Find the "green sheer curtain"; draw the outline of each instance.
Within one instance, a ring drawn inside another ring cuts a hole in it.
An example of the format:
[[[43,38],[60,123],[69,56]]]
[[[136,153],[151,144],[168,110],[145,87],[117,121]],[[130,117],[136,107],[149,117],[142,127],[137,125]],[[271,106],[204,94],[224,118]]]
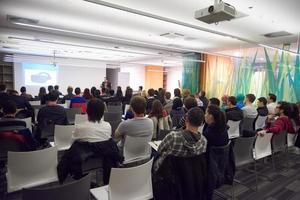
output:
[[[199,78],[200,64],[198,60],[200,59],[200,54],[194,53],[189,53],[191,54],[187,54],[183,55],[183,63],[182,82],[182,88],[184,89],[188,89],[192,92],[190,93],[194,93],[198,92],[199,88]]]

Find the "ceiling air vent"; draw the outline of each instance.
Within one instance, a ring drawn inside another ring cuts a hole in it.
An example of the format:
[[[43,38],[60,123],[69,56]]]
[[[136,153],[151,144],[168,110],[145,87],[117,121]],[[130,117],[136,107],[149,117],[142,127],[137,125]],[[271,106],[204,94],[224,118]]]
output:
[[[183,38],[184,36],[184,35],[179,33],[173,32],[169,32],[161,34],[160,35],[160,36],[172,39],[179,38]]]
[[[284,31],[279,31],[277,32],[276,32],[264,34],[265,37],[269,38],[273,38],[287,36],[293,35],[291,33]]]
[[[9,21],[9,22],[17,24],[17,23],[34,24],[38,24],[39,20],[27,18],[16,16],[11,15],[7,15],[7,21]]]

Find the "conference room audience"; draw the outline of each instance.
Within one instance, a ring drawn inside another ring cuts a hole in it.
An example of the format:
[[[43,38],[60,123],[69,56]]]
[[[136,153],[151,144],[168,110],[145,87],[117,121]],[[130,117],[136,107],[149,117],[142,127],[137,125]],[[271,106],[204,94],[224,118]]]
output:
[[[93,98],[88,102],[87,107],[87,113],[88,121],[81,123],[75,125],[75,130],[72,136],[73,140],[77,140],[89,142],[99,142],[103,141],[108,140],[111,138],[111,127],[109,123],[104,121],[103,118],[104,111],[105,107],[104,102],[99,99]]]
[[[208,148],[214,146],[223,146],[228,144],[229,140],[228,135],[226,122],[224,113],[222,112],[218,106],[214,105],[209,105],[207,109],[206,110],[205,117],[205,121],[206,125],[203,131],[203,134],[207,140],[207,146]]]
[[[146,101],[143,97],[139,96],[133,96],[130,102],[130,106],[134,115],[134,119],[129,119],[120,123],[118,127],[115,132],[115,138],[117,139],[121,139],[120,147],[122,148],[126,139],[126,136],[135,137],[143,137],[147,138],[147,140],[151,141],[153,133],[153,123],[151,119],[145,117],[144,114],[146,110]]]
[[[203,110],[206,110],[207,106],[208,108],[209,100],[206,98],[205,94],[206,95],[205,91],[201,90],[199,93],[199,96],[201,97],[199,97],[203,104]]]
[[[37,100],[40,100],[41,105],[45,105],[47,100],[47,95],[46,88],[44,87],[40,87],[38,95]]]
[[[49,85],[48,88],[48,93],[49,93],[54,90],[54,87],[51,85]]]
[[[259,99],[258,97],[257,106],[257,110],[258,116],[268,116],[268,111],[269,113],[267,106],[266,107],[267,103],[267,99],[264,97],[260,97]]]
[[[257,111],[255,107],[253,106],[253,102],[254,102],[256,98],[255,95],[251,94],[247,94],[244,100],[244,104],[245,104],[243,108],[241,108],[243,112],[244,118],[256,118],[257,116]]]
[[[89,100],[93,97],[92,96],[90,92],[89,88],[85,88],[83,94],[83,98],[87,99],[85,100]]]
[[[21,96],[19,96],[17,91],[15,90],[10,90],[10,95],[8,96],[8,100],[13,101],[16,103],[16,106],[18,110],[24,110],[25,112],[22,113],[24,113],[26,112],[25,117],[30,117],[34,116],[34,111],[31,105],[27,99]]]
[[[212,97],[214,98],[210,98],[209,101],[209,105],[215,105],[219,107],[220,107],[221,102],[220,101],[218,98]]]
[[[121,103],[122,101],[124,96],[123,95],[122,89],[121,86],[119,86],[117,87],[116,96]]]
[[[71,99],[70,108],[75,108],[73,107],[81,108],[83,114],[86,113],[86,101],[84,97],[80,96],[81,92],[81,90],[78,86],[76,89],[75,87],[75,96]]]
[[[183,109],[186,114],[191,108],[197,107],[197,102],[195,98],[190,96],[191,97],[187,97],[184,101],[184,105]],[[177,129],[182,128],[184,129],[185,127],[185,116],[183,116],[180,120],[179,125],[176,127]]]
[[[161,129],[162,130],[170,130],[172,126],[170,117],[163,108],[163,107],[162,103],[158,100],[155,100],[153,103],[151,112],[150,112],[148,117],[152,120],[153,124],[153,139],[156,139]]]
[[[270,116],[270,117],[274,117],[275,115],[277,103],[276,104],[277,96],[275,94],[269,93],[267,99],[267,104],[268,112]]]
[[[62,103],[65,103],[66,100],[70,100],[76,96],[73,94],[73,87],[69,86],[68,86],[67,90],[67,94],[65,95],[64,96],[62,100]]]
[[[65,109],[61,106],[57,104],[57,102],[59,95],[56,91],[53,90],[53,91],[48,94],[48,100],[46,106],[40,108],[37,117],[37,126],[38,130],[37,137],[39,138],[41,135],[42,130],[46,129],[48,125],[52,124],[63,125],[67,125],[68,123],[67,117]]]
[[[146,103],[146,114],[149,114],[152,108],[152,105],[155,100],[155,95],[154,97],[155,93],[155,90],[152,88],[151,87],[148,91],[148,95]]]
[[[130,88],[126,88],[125,95],[122,101],[123,105],[128,104],[129,104],[131,99],[133,95],[133,91],[132,88],[128,87]]]
[[[54,86],[54,90],[58,92],[59,95],[63,95],[62,94],[59,90],[59,86],[57,85],[56,85]]]
[[[173,101],[171,98],[171,93],[170,92],[166,92],[165,95],[165,102],[164,109],[168,112],[166,113],[170,113],[172,109]]]
[[[19,95],[21,96],[28,100],[29,101],[33,99],[33,96],[31,94],[27,94],[26,91],[26,87],[22,86],[20,89],[21,94]]]
[[[190,90],[188,89],[183,89],[182,92],[182,97],[184,102],[184,99],[190,96],[191,94]]]
[[[221,107],[220,105],[221,111],[223,111],[224,112],[227,108],[228,107],[227,103],[228,101],[228,97],[230,96],[226,95],[223,95],[221,98]]]
[[[228,99],[227,104],[228,108],[225,110],[226,118],[227,122],[229,120],[235,121],[239,121],[243,119],[243,111],[239,108],[236,106],[237,102],[236,97],[232,96],[229,96]]]
[[[153,166],[153,170],[157,171],[167,156],[171,155],[179,157],[189,157],[199,155],[206,152],[207,140],[202,134],[198,132],[199,127],[203,124],[204,115],[202,109],[195,107],[190,109],[187,113],[185,124],[186,128],[185,130],[173,131],[166,136],[163,140],[159,146],[157,151],[158,157]]]
[[[179,123],[181,119],[185,114],[185,113],[183,109],[183,103],[181,99],[182,98],[175,98],[173,101],[172,109],[170,113],[170,116],[172,120],[173,127],[175,127],[179,126]]]
[[[291,114],[291,107],[289,103],[283,101],[278,103],[276,107],[275,114],[280,116],[273,122],[271,124],[270,122],[268,123],[266,128],[263,130],[257,132],[258,135],[263,136],[268,133],[278,134],[282,132],[283,131],[287,131],[287,133],[291,133],[291,134],[295,133],[295,132],[292,121],[291,120],[289,117]]]
[[[193,95],[197,102],[199,108],[200,107],[202,110],[203,108],[203,103],[200,99],[200,97],[199,93],[196,93]]]

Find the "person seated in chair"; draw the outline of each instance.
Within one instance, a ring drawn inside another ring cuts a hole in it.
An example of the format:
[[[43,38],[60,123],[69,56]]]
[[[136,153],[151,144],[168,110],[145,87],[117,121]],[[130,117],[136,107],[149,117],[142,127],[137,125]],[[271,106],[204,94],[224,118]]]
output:
[[[94,98],[89,101],[87,105],[87,109],[88,121],[86,122],[75,125],[75,130],[72,136],[73,140],[77,140],[89,142],[99,142],[109,140],[111,137],[111,127],[109,123],[104,121],[103,118],[104,110],[105,106],[103,102],[99,99]]]
[[[71,99],[70,107],[73,108],[73,107],[77,107],[82,109],[82,114],[85,114],[86,112],[86,101],[84,97],[80,96],[81,92],[81,90],[78,86],[76,89],[75,87],[75,92],[76,96]]]
[[[187,113],[185,122],[186,130],[174,131],[168,134],[163,140],[159,146],[157,151],[158,157],[154,164],[154,170],[157,171],[164,160],[167,156],[171,155],[179,157],[189,157],[199,155],[206,152],[207,142],[206,138],[198,131],[199,127],[203,124],[204,115],[202,110],[196,106],[197,107],[191,108]]]
[[[275,121],[271,123],[269,122],[264,130],[259,131],[258,130],[257,135],[264,137],[263,136],[268,133],[278,134],[282,132],[282,131],[286,131],[287,133],[291,133],[291,134],[295,133],[295,132],[292,121],[291,120],[289,117],[291,114],[291,107],[289,103],[287,102],[281,101],[283,102],[278,102],[275,113],[279,116]]]

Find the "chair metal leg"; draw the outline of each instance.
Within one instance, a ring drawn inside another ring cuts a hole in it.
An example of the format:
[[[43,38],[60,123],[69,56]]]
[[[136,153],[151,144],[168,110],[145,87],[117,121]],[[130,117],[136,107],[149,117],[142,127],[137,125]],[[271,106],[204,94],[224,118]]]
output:
[[[254,161],[254,169],[255,173],[256,187],[256,191],[258,191],[258,179],[257,170],[256,161]]]

